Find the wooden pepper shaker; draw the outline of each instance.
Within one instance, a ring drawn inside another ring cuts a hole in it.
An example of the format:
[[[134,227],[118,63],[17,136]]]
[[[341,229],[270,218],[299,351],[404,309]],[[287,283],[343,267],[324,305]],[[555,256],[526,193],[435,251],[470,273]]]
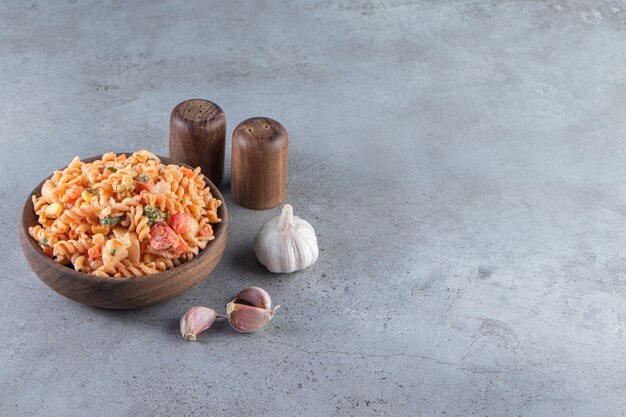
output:
[[[234,129],[232,142],[231,193],[233,200],[243,207],[259,210],[275,207],[285,199],[286,195],[288,163],[288,134],[284,127],[276,121],[269,118],[258,117],[245,120]]]
[[[211,101],[199,99],[194,99],[181,102],[172,110],[170,118],[169,143],[169,157],[176,162],[182,162],[194,167],[200,166],[204,174],[218,187],[223,179],[224,171],[226,123],[225,114],[219,106]]]

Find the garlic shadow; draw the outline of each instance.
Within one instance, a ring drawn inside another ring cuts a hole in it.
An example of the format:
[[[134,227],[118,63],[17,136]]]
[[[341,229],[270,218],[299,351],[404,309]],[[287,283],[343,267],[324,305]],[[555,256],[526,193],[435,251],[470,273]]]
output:
[[[239,272],[253,274],[257,277],[262,277],[271,278],[272,274],[259,262],[253,248],[245,245],[231,249],[229,256],[232,261],[232,266]]]

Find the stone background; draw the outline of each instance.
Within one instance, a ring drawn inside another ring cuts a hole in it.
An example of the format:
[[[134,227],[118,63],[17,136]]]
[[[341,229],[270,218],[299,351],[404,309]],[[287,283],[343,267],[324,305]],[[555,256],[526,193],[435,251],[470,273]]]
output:
[[[0,257],[0,416],[26,416],[612,416],[626,415],[626,304],[626,145],[626,4],[622,1],[401,1],[91,1],[3,1],[0,5]],[[166,156],[169,112],[179,101],[199,97],[220,103],[228,118],[228,138],[238,122],[259,114],[280,120],[291,134],[288,202],[317,228],[321,255],[314,267],[292,275],[271,275],[256,262],[251,245],[256,232],[279,209],[257,212],[238,207],[230,199],[228,177],[223,187],[231,217],[229,245],[220,265],[200,286],[176,300],[136,311],[106,311],[83,306],[57,295],[36,278],[22,256],[17,237],[20,210],[35,184],[74,157],[147,148]],[[253,335],[238,335],[221,322],[192,344],[181,340],[176,321],[188,307],[198,304],[221,308],[241,287],[264,286],[284,308],[267,328]]]

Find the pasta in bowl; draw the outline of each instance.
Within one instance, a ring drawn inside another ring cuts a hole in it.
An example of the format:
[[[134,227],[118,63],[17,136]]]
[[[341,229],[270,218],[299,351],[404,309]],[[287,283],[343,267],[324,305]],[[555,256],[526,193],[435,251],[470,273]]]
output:
[[[219,190],[196,168],[174,164],[145,150],[130,154],[107,154],[82,161],[77,157],[66,167],[42,182],[25,206],[22,218],[21,243],[30,265],[45,283],[62,294],[87,304],[113,308],[130,308],[174,297],[191,288],[206,276],[217,264],[225,248],[228,214]]]

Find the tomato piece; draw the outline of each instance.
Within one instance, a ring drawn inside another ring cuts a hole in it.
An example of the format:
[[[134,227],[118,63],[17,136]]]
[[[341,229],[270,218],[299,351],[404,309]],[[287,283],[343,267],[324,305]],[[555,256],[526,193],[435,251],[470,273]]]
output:
[[[181,235],[184,239],[189,240],[193,240],[197,236],[199,229],[199,224],[192,216],[187,213],[181,213],[183,212],[172,215],[170,219],[170,223],[174,231]]]
[[[136,181],[135,183],[135,187],[139,190],[149,190],[156,186],[152,180],[149,180],[144,182],[140,181]]]
[[[199,232],[199,236],[212,236],[213,234],[213,230],[211,225],[207,223],[201,227]]]
[[[64,193],[63,200],[65,209],[69,209],[73,208],[76,201],[81,195],[84,189],[82,186],[72,186]]]
[[[182,213],[177,213],[170,217],[170,224],[173,230],[178,233],[184,235],[189,229],[192,218],[188,213],[180,212]]]
[[[88,251],[88,255],[90,259],[94,260],[102,257],[101,248],[98,246],[92,246]]]
[[[178,246],[181,239],[177,235],[167,223],[162,221],[155,224],[151,227],[150,232],[151,237],[150,240],[150,245],[153,249],[158,250],[168,250]]]
[[[84,189],[82,186],[73,186],[68,189],[66,193],[67,199],[68,202],[72,201],[76,201],[81,195]]]

